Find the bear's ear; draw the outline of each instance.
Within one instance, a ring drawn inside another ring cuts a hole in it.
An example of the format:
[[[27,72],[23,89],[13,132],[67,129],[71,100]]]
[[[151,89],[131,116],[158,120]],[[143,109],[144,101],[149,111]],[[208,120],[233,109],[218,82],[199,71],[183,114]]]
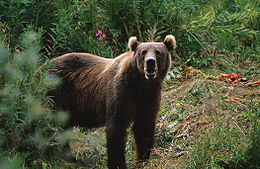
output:
[[[137,37],[130,37],[129,39],[128,46],[130,51],[135,51],[139,43],[137,40]]]
[[[176,48],[176,41],[174,36],[172,35],[167,35],[165,38],[163,43],[164,43],[168,50],[168,51],[172,51],[171,50]]]

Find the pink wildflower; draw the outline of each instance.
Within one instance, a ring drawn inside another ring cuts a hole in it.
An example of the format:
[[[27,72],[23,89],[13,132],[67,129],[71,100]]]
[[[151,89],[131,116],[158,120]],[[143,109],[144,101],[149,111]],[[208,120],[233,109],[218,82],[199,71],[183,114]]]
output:
[[[3,33],[5,33],[4,27],[2,30]]]
[[[102,30],[98,30],[97,34],[96,32],[96,37],[98,37],[98,39],[102,45],[104,44],[102,40],[102,39],[106,38],[106,35],[102,33]]]
[[[201,34],[198,34],[198,38],[201,38]]]

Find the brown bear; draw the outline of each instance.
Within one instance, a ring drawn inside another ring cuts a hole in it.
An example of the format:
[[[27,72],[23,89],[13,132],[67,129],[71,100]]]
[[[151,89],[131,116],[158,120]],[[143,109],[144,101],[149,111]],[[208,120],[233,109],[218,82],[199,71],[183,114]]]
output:
[[[125,158],[124,154],[125,148],[126,130],[130,123],[133,122],[132,130],[135,138],[137,153],[137,160],[142,161],[148,159],[154,142],[154,133],[156,117],[160,106],[162,83],[171,65],[171,58],[170,51],[176,47],[175,37],[171,35],[167,35],[164,42],[148,42],[144,43],[138,42],[136,37],[131,37],[128,44],[130,51],[123,54],[113,59],[109,59],[86,53],[71,53],[55,58],[50,61],[55,68],[49,71],[61,78],[61,83],[56,89],[48,92],[55,104],[56,109],[62,109],[69,113],[68,127],[75,126],[81,126],[91,128],[106,126],[107,149],[108,157],[108,168],[126,168]]]

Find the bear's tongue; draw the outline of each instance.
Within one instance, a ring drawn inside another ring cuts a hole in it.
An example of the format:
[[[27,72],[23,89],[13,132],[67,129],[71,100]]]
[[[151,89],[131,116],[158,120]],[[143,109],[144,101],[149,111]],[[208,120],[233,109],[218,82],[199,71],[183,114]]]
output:
[[[151,68],[147,68],[149,69],[146,69],[147,74],[151,74],[155,73],[155,69]]]

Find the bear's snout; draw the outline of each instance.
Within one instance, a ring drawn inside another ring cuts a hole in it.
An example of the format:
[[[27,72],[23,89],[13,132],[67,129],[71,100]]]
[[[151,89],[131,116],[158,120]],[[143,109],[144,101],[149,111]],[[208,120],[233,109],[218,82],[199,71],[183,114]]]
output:
[[[152,57],[149,57],[145,59],[145,68],[144,72],[145,70],[145,75],[146,79],[152,79],[156,78],[156,66],[157,68],[156,63],[156,59]]]

